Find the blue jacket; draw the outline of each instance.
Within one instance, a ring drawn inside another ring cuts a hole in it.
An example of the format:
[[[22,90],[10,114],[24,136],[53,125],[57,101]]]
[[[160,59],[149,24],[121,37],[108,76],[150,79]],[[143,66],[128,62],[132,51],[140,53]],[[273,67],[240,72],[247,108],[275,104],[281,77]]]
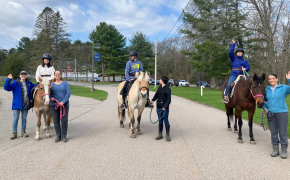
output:
[[[4,89],[7,91],[12,91],[13,95],[12,108],[12,110],[21,109],[23,108],[22,91],[20,82],[20,78],[19,78],[15,80],[11,83],[11,80],[13,79],[7,78],[5,83],[4,85]],[[31,99],[30,94],[31,89],[36,85],[34,84],[27,79],[25,79],[27,87],[29,100]]]
[[[274,91],[272,93],[271,86],[267,86],[265,89],[265,94],[264,101],[267,103],[264,103],[264,108],[267,108],[270,113],[279,113],[288,112],[288,108],[286,102],[286,98],[289,93],[290,95],[290,86],[278,84],[278,85]],[[286,79],[288,80],[288,83],[290,83],[290,79]]]
[[[129,60],[126,64],[125,74],[127,82],[128,81],[130,81],[130,79],[134,79],[135,77],[135,73],[139,71],[143,71],[143,66],[141,62],[141,60],[140,62],[137,58],[136,61]],[[130,74],[134,74],[134,76],[130,76]]]
[[[232,62],[232,69],[237,69],[246,68],[246,72],[248,72],[250,69],[250,65],[248,61],[246,60],[244,60],[243,55],[241,56],[235,56],[234,49],[235,49],[235,45],[237,44],[233,43],[230,48],[229,55],[230,58]],[[243,71],[232,70],[231,72],[231,76],[237,76],[243,74]]]

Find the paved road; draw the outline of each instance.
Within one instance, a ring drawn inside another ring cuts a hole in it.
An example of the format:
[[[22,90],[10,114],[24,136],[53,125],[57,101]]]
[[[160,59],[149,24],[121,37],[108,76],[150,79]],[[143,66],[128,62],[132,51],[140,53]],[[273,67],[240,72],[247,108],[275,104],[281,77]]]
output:
[[[134,139],[129,138],[128,120],[125,124],[125,129],[120,128],[117,114],[116,87],[104,85],[95,87],[109,92],[107,100],[102,102],[88,98],[72,96],[70,102],[68,143],[54,143],[55,133],[53,129],[51,139],[45,138],[45,132],[41,134],[42,139],[38,142],[34,141],[36,126],[36,120],[35,113],[30,111],[28,116],[27,131],[30,137],[26,138],[18,138],[13,141],[9,140],[12,126],[12,111],[10,111],[12,95],[0,88],[0,119],[0,179],[159,179],[261,179],[290,179],[290,159],[283,160],[279,157],[275,158],[270,157],[271,148],[269,131],[264,132],[260,126],[254,124],[254,134],[257,144],[253,145],[249,143],[247,121],[244,122],[243,135],[245,143],[241,144],[237,143],[237,134],[227,131],[225,113],[217,109],[196,103],[180,97],[173,96],[170,108],[170,123],[172,128],[171,132],[172,142],[167,142],[163,139],[159,141],[154,140],[157,134],[157,126],[150,123],[149,118],[149,109],[145,110],[141,124],[143,134]],[[90,86],[85,83],[81,86]],[[154,112],[154,119],[157,119]]]

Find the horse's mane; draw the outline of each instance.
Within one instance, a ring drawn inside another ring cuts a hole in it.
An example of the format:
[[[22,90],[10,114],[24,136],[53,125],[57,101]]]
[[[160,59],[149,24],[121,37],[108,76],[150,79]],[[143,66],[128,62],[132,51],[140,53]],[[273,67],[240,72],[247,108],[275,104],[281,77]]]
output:
[[[139,71],[138,81],[149,81],[149,77],[146,73],[145,71]]]
[[[45,86],[49,86],[50,82],[48,78],[44,77],[43,76],[41,84],[43,84]]]

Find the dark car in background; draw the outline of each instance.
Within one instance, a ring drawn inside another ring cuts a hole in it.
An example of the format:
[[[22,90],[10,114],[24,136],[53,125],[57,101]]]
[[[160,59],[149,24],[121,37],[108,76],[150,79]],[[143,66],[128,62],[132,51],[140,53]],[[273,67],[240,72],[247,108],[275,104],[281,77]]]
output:
[[[95,78],[93,79],[95,80],[91,79],[91,81],[97,82],[101,82],[100,81],[97,77]]]
[[[197,88],[198,87],[201,85],[204,85],[202,84],[206,82],[203,81],[198,81],[196,84]]]
[[[171,79],[166,83],[170,85],[168,86],[173,86],[174,84],[173,80]]]
[[[160,84],[160,80],[156,80],[156,85],[159,86]]]
[[[202,86],[207,87],[211,87],[211,85],[206,82],[203,82]]]
[[[175,86],[179,86],[179,81],[181,80],[175,80],[174,83]]]
[[[151,78],[149,80],[149,87],[150,85],[154,86],[155,85],[155,81]]]

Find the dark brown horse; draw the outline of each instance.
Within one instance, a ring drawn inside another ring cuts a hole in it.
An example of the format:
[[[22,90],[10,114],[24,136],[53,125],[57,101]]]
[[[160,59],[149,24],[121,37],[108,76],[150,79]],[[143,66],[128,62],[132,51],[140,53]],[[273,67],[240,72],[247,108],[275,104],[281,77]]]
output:
[[[243,142],[242,135],[242,127],[243,123],[242,118],[242,112],[246,110],[248,113],[248,120],[250,141],[251,145],[256,143],[253,136],[253,132],[252,128],[253,124],[253,116],[255,112],[256,106],[259,108],[263,108],[264,104],[263,98],[265,94],[265,86],[264,82],[265,78],[265,74],[262,75],[262,77],[258,77],[256,74],[252,77],[250,76],[245,79],[243,76],[236,85],[234,92],[233,98],[229,98],[228,104],[225,104],[226,112],[228,120],[228,130],[231,131],[231,123],[229,122],[233,120],[233,108],[235,108],[235,119],[234,130],[236,134],[238,131],[238,142],[241,143]],[[223,85],[223,94],[227,85],[228,79]],[[237,119],[238,121],[239,129],[237,131]]]

